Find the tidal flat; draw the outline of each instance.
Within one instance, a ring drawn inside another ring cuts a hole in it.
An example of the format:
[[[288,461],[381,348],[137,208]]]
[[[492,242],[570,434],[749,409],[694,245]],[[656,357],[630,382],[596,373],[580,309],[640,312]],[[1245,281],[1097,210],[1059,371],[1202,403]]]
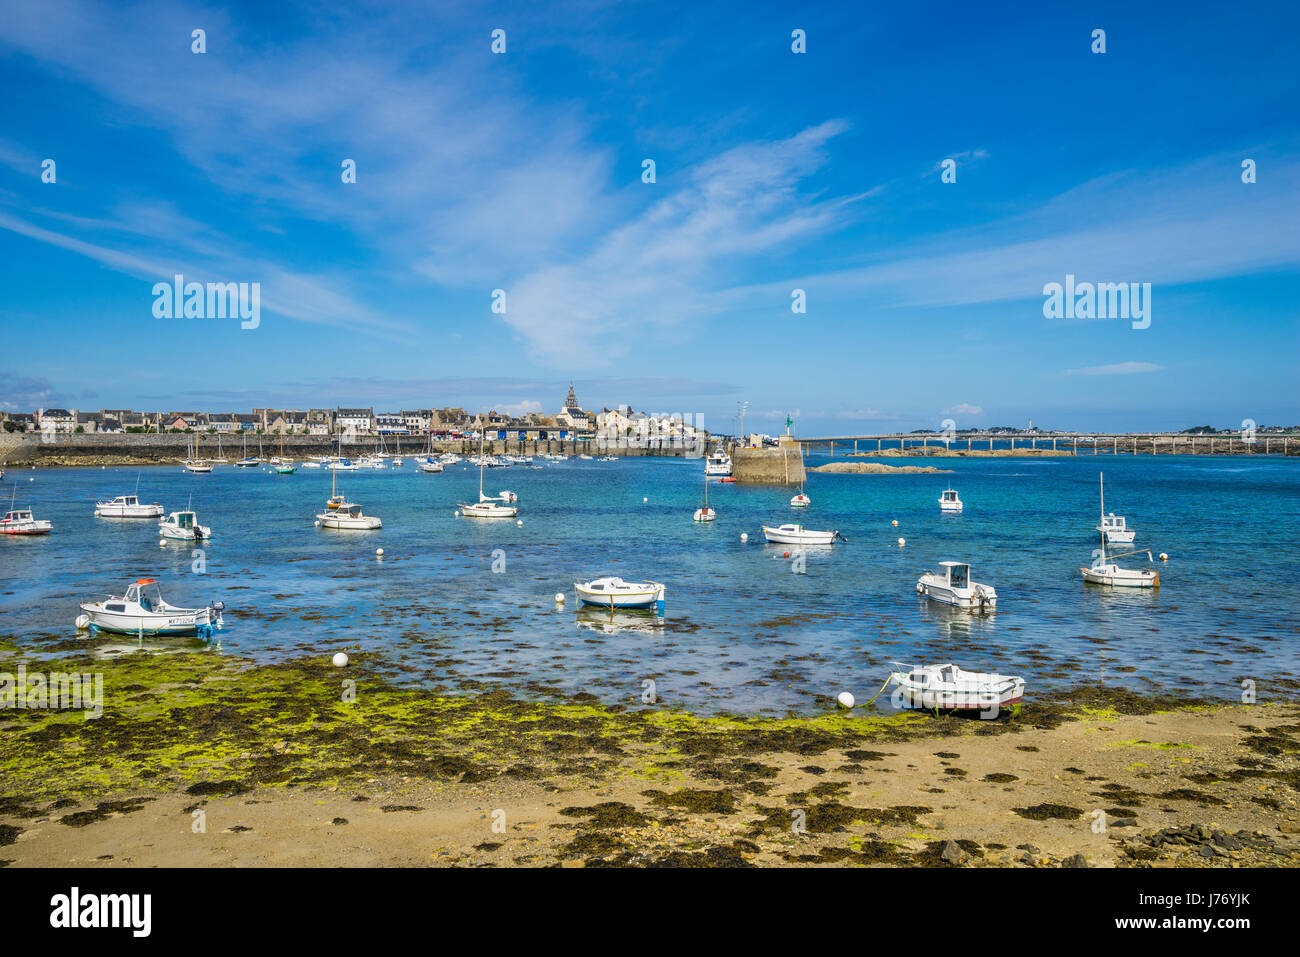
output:
[[[659,704],[603,704],[591,694],[464,687],[435,691],[396,685],[382,672],[380,655],[355,654],[346,669],[313,657],[268,664],[208,651],[126,654],[109,660],[52,648],[57,656],[23,656],[28,672],[103,672],[104,714],[93,720],[76,711],[0,709],[0,862],[14,866],[450,865],[469,866],[1295,866],[1300,860],[1300,708],[1291,700],[1241,705],[1089,685],[1027,703],[1018,713],[990,721],[860,708],[784,718],[694,714]],[[18,661],[8,646],[5,670]]]

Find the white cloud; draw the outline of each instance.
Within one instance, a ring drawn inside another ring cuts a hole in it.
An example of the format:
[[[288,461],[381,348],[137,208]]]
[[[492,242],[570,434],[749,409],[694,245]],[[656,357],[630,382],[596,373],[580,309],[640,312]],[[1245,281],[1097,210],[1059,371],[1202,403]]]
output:
[[[1165,367],[1149,362],[1128,361],[1119,363],[1066,370],[1064,374],[1069,375],[1086,375],[1090,376],[1131,374],[1161,371]]]
[[[542,412],[544,407],[542,403],[532,400],[524,400],[517,403],[498,405],[493,407],[498,411],[513,417],[520,417],[532,412]]]
[[[945,409],[941,410],[939,414],[945,416],[954,416],[959,415],[976,417],[984,415],[984,410],[979,406],[966,403],[961,403]]]

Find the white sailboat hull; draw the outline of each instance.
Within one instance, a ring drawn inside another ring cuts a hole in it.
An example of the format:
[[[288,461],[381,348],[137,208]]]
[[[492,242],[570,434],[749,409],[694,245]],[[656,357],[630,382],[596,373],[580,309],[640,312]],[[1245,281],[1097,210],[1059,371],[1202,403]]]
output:
[[[832,545],[838,536],[838,532],[834,530],[825,531],[819,530],[809,530],[797,525],[785,525],[778,527],[763,526],[762,530],[767,542],[778,544]]]
[[[1080,568],[1080,572],[1085,581],[1098,584],[1122,587],[1159,588],[1159,573],[1153,570],[1123,568],[1112,563]]]

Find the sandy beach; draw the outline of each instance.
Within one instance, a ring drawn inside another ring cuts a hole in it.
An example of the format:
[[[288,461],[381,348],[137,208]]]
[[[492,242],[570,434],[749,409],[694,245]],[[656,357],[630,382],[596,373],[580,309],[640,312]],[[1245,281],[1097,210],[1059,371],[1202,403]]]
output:
[[[993,721],[859,710],[785,719],[705,718],[637,703],[624,708],[535,688],[524,698],[501,691],[447,693],[396,687],[357,656],[346,670],[311,660],[258,666],[210,654],[129,655],[106,663],[83,655],[28,663],[29,670],[102,670],[105,713],[89,721],[79,712],[0,710],[0,860],[11,866],[233,865],[688,866],[1294,866],[1300,862],[1300,707],[1288,702],[1234,705],[1187,701],[1094,686]]]

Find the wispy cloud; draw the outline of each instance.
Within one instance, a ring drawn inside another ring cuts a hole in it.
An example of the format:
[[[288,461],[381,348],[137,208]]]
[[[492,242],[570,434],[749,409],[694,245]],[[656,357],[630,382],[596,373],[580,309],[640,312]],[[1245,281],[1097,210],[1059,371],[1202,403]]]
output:
[[[942,410],[939,414],[945,416],[953,416],[958,415],[975,417],[984,415],[984,411],[980,406],[967,403],[961,403]]]
[[[1134,374],[1161,371],[1164,367],[1151,362],[1128,361],[1118,363],[1066,370],[1064,374],[1069,375],[1085,375],[1089,376]]]

